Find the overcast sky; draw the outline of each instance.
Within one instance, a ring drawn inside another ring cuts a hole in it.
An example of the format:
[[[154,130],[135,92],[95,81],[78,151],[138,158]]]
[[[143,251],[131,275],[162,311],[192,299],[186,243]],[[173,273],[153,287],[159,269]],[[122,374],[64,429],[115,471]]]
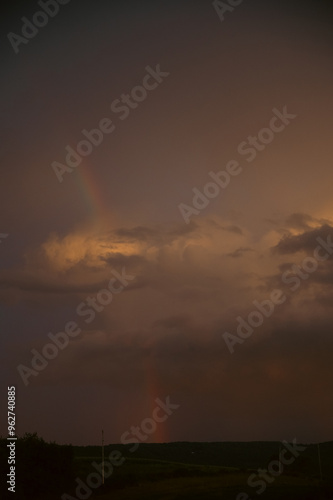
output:
[[[34,432],[61,443],[96,444],[104,427],[107,442],[119,443],[123,432],[152,416],[156,397],[180,406],[146,441],[293,440],[315,442],[333,439],[332,361],[333,279],[332,120],[332,14],[327,1],[313,2],[246,0],[224,13],[209,1],[95,2],[72,0],[32,36],[22,39],[23,16],[30,20],[40,8],[37,2],[20,2],[2,19],[2,158],[0,192],[0,234],[1,366],[5,386],[17,386],[17,433]],[[33,355],[51,342],[49,335],[63,332],[69,322],[76,331],[43,370],[32,369]],[[249,320],[263,323],[236,340],[239,317],[245,319],[276,290],[280,291],[279,300],[267,314],[253,314]],[[6,434],[6,422],[2,419],[1,433]]]

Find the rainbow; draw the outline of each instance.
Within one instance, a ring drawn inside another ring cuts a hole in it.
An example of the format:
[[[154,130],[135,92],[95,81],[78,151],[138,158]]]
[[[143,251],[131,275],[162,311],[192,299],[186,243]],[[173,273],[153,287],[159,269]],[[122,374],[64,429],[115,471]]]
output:
[[[78,189],[83,200],[88,209],[91,221],[97,231],[104,231],[110,229],[112,222],[114,222],[114,218],[110,213],[110,209],[104,201],[104,196],[103,191],[97,179],[97,176],[92,165],[87,163],[77,171],[76,180]],[[159,381],[157,363],[156,359],[152,356],[148,356],[145,361],[144,368],[144,386],[146,387],[144,400],[146,401],[147,415],[152,415],[156,405],[155,398],[163,399],[168,394],[164,394],[160,386]],[[158,423],[155,431],[150,437],[150,441],[157,443],[161,443],[168,442],[167,421]]]

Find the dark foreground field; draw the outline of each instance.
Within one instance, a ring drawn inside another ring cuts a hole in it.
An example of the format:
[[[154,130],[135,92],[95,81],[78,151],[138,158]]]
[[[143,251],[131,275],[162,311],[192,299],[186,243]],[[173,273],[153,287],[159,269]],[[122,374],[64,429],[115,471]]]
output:
[[[249,486],[247,482],[250,476],[258,473],[258,469],[267,469],[270,463],[278,457],[280,443],[270,442],[236,443],[192,443],[142,444],[133,452],[129,451],[130,446],[112,445],[105,447],[105,463],[112,452],[119,451],[115,455],[122,465],[111,468],[105,467],[106,475],[105,484],[95,488],[100,481],[97,469],[102,460],[100,447],[65,447],[46,443],[35,436],[30,436],[18,446],[17,461],[17,493],[8,497],[16,500],[33,499],[52,500],[56,498],[66,500],[97,498],[101,500],[182,499],[186,500],[207,499],[243,500],[259,498],[265,500],[281,499],[290,500],[333,500],[332,472],[333,468],[333,442],[320,445],[323,481],[321,480],[318,458],[318,448],[314,445],[308,445],[290,465],[285,465],[282,475],[271,479],[271,484],[261,481],[261,486]],[[2,440],[1,445],[1,462],[6,468],[4,460],[6,451]],[[262,487],[263,493],[257,493]],[[4,474],[2,473],[2,487]]]

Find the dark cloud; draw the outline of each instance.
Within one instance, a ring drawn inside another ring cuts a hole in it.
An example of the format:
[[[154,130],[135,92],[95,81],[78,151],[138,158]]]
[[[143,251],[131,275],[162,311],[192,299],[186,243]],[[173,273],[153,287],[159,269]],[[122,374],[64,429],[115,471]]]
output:
[[[171,242],[178,238],[194,232],[199,227],[192,220],[188,225],[182,224],[172,228],[168,227],[146,227],[140,226],[132,228],[119,228],[113,232],[116,241],[127,242],[145,242],[151,244]]]
[[[49,281],[38,278],[26,273],[20,272],[2,272],[0,275],[0,289],[15,289],[34,292],[55,293],[63,294],[66,293],[90,293],[98,291],[105,286],[106,281],[101,281],[93,283],[87,283],[77,284],[68,282],[66,283],[62,280],[56,282],[53,278]]]
[[[237,234],[239,235],[243,235],[243,231],[242,230],[239,226],[232,224],[226,226],[211,218],[208,218],[206,222],[207,226],[210,227],[224,231]]]
[[[247,247],[241,247],[228,254],[225,254],[229,257],[235,258],[239,258],[243,256],[244,254],[248,252],[252,252],[255,251],[251,248]]]
[[[113,267],[126,266],[127,269],[131,268],[131,269],[140,267],[144,266],[148,262],[146,258],[140,255],[126,255],[119,253],[111,253],[105,256],[101,256],[101,260]]]
[[[146,227],[139,226],[131,229],[122,228],[118,229],[114,232],[115,236],[119,238],[121,242],[122,241],[141,241],[154,240],[160,233],[155,229],[150,228]]]
[[[329,235],[333,235],[333,227],[327,224],[317,228],[306,231],[301,234],[293,236],[284,236],[279,242],[273,249],[273,251],[279,254],[283,255],[287,254],[291,254],[302,251],[307,253],[311,252],[312,253],[318,245],[317,238],[320,237],[326,241],[326,239]]]
[[[196,421],[205,420],[206,408],[214,408],[220,414],[236,423],[231,431],[223,427],[220,436],[221,440],[236,439],[243,421],[238,417],[246,412],[248,425],[251,425],[251,436],[260,436],[261,422],[268,418],[271,426],[280,422],[281,439],[288,433],[301,433],[303,440],[311,439],[313,420],[321,419],[320,433],[329,434],[333,409],[331,394],[333,375],[331,368],[331,356],[333,345],[330,319],[314,317],[301,323],[296,316],[292,318],[286,310],[264,324],[265,336],[260,328],[231,356],[214,331],[207,328],[203,331],[185,318],[170,318],[162,321],[170,332],[157,334],[155,328],[157,324],[152,325],[152,329],[115,333],[108,335],[93,331],[62,353],[63,361],[55,362],[33,382],[35,388],[56,384],[63,388],[70,383],[91,385],[98,391],[99,385],[111,391],[116,379],[118,390],[130,394],[134,386],[145,395],[147,378],[154,387],[156,397],[160,397],[164,390],[173,395],[185,392],[186,398],[195,409]],[[204,439],[214,436],[214,428],[201,433]],[[113,441],[119,441],[117,431],[110,428]],[[117,395],[113,395],[113,405],[123,405]],[[172,332],[175,324],[184,326],[180,332]],[[205,405],[198,405],[198,399],[204,398]],[[299,427],[300,417],[303,423]]]

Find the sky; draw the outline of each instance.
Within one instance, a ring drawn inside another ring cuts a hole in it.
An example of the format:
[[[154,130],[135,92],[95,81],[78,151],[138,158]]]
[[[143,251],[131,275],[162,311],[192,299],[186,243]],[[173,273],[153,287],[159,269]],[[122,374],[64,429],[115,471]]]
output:
[[[94,2],[73,0],[50,7],[53,17],[35,14],[42,9],[37,2],[15,2],[1,19],[3,75],[1,87],[3,117],[0,198],[0,268],[2,397],[5,402],[7,386],[16,386],[17,435],[35,431],[45,439],[78,445],[98,444],[102,428],[108,443],[120,443],[124,433],[153,417],[157,402],[170,401],[175,408],[143,442],[291,440],[317,442],[332,440],[333,203],[332,198],[332,10],[329,2],[242,0],[225,9],[223,2],[197,1]],[[2,415],[0,433],[6,435],[6,420]],[[42,27],[23,25],[33,19]]]

